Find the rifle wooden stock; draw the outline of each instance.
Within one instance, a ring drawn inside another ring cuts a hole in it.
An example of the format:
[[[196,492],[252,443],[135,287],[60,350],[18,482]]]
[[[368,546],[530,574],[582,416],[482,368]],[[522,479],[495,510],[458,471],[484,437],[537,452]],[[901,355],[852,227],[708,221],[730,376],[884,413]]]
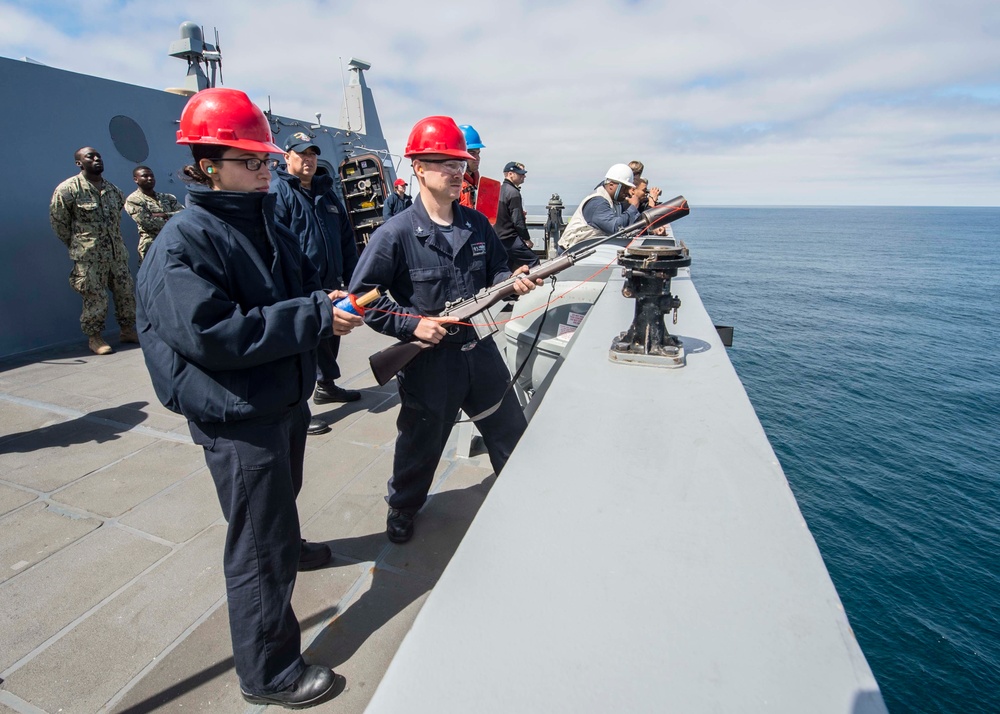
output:
[[[515,294],[514,284],[521,279],[544,279],[569,267],[582,258],[594,253],[594,247],[609,240],[641,230],[654,223],[665,224],[687,215],[689,211],[687,203],[683,196],[678,196],[670,201],[645,211],[637,222],[612,235],[582,244],[578,250],[571,249],[562,255],[542,263],[526,274],[519,274],[478,292],[472,297],[448,304],[438,317],[449,317],[456,322],[467,322],[478,313]],[[383,386],[424,350],[435,346],[415,339],[410,342],[398,342],[374,354],[369,357],[370,366],[378,384]]]
[[[409,342],[398,342],[374,354],[370,355],[369,360],[372,372],[377,382],[380,386],[385,384],[389,381],[421,352],[434,346],[429,343],[416,340]]]

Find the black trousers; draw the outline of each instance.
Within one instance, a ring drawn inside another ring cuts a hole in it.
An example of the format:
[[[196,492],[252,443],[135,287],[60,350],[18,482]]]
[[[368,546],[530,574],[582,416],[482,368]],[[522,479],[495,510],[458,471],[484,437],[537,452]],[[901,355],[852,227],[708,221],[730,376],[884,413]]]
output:
[[[305,666],[301,656],[299,625],[291,606],[301,544],[299,523],[295,500],[302,484],[306,430],[310,416],[305,403],[280,414],[244,421],[222,423],[188,422],[193,440],[203,448],[228,527],[224,559],[230,625],[236,671],[244,691],[254,694],[274,693],[289,686],[301,674]]]
[[[477,422],[490,456],[491,463],[496,473],[501,471],[526,427],[525,417],[512,391],[503,396],[511,374],[491,337],[468,351],[446,347],[426,350],[410,363],[398,377],[401,408],[397,419],[398,435],[395,447],[393,474],[388,483],[387,502],[391,507],[416,512],[425,502],[437,466],[459,410],[473,416],[504,399],[495,413]]]
[[[337,362],[341,340],[340,336],[334,336],[329,338],[321,340],[317,348],[317,381],[320,383],[332,383],[341,376],[341,372]]]
[[[501,239],[508,256],[508,267],[512,272],[522,265],[533,267],[539,264],[540,259],[524,242],[519,236],[514,238]]]

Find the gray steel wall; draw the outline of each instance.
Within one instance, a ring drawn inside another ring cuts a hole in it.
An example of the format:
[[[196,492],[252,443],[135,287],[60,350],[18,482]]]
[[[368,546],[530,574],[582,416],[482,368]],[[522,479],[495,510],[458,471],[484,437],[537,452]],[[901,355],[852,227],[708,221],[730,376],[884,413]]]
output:
[[[104,176],[128,195],[136,188],[130,173],[139,162],[152,168],[157,178],[157,190],[175,194],[183,202],[187,192],[178,172],[190,161],[190,150],[176,144],[177,121],[187,100],[183,96],[0,57],[0,134],[7,139],[6,171],[0,181],[0,329],[0,358],[65,343],[84,342],[79,328],[80,298],[67,284],[72,265],[65,248],[51,230],[48,217],[49,204],[54,187],[80,170],[74,165],[74,151],[85,145],[100,150],[105,162]],[[311,130],[311,122],[275,116],[275,142],[281,145],[290,131],[305,130],[315,134],[324,161],[336,170],[349,153],[387,150],[370,90],[362,84],[367,135],[329,127]],[[139,125],[149,148],[148,158],[137,162],[120,154],[112,138],[110,121],[118,115],[129,117]],[[136,226],[123,212],[122,231],[134,275],[138,266]],[[388,182],[396,178],[393,168],[385,167]],[[107,328],[117,330],[112,310]],[[184,65],[177,63],[179,78]]]
[[[71,265],[66,249],[50,229],[48,214],[51,196],[56,184],[80,171],[72,159],[76,149],[90,144],[101,152],[105,162],[105,176],[127,195],[136,188],[130,174],[136,163],[125,158],[115,148],[108,125],[117,114],[131,117],[143,129],[150,154],[142,163],[151,166],[157,177],[157,189],[176,194],[181,201],[187,192],[175,174],[191,157],[187,148],[175,144],[176,122],[186,101],[184,97],[0,57],[0,134],[6,138],[6,169],[0,181],[0,213],[3,223],[0,241],[0,357],[83,339],[79,328],[80,298],[67,284]],[[137,232],[133,221],[123,212],[122,233],[130,251],[133,274],[137,268]],[[109,327],[116,329],[112,312]]]

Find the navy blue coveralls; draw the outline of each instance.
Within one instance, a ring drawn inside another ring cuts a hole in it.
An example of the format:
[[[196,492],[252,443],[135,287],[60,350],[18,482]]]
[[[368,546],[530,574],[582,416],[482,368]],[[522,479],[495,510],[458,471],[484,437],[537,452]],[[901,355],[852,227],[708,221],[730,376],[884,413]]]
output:
[[[189,208],[168,221],[141,265],[137,281],[137,328],[146,363],[157,397],[168,408],[187,417],[193,441],[202,446],[228,526],[223,558],[235,665],[244,692],[267,695],[289,687],[305,670],[300,651],[300,628],[291,606],[301,542],[295,499],[301,487],[308,412],[306,402],[315,384],[315,346],[333,333],[332,304],[293,236],[273,222],[274,195],[204,190],[196,186],[188,195]]]
[[[435,348],[422,351],[397,377],[401,402],[393,469],[386,500],[391,507],[415,513],[425,502],[437,466],[459,409],[473,416],[502,401],[499,410],[478,422],[494,469],[499,474],[527,425],[514,394],[505,392],[510,374],[492,337],[477,343],[472,327],[450,326],[451,333]],[[453,240],[449,240],[429,217],[418,194],[411,208],[387,221],[375,231],[362,255],[349,290],[359,295],[377,286],[390,292],[367,309],[364,318],[373,329],[409,342],[421,316],[437,316],[449,301],[470,297],[480,290],[508,278],[507,255],[485,216],[454,201]]]
[[[277,196],[275,211],[275,221],[286,227],[298,237],[303,252],[312,262],[319,276],[323,289],[340,290],[350,283],[358,258],[354,231],[346,211],[333,189],[333,178],[327,174],[314,176],[309,191],[302,189],[300,178],[279,169],[271,189]],[[322,341],[317,349],[317,380],[327,387],[342,375],[337,360],[341,341],[338,335]]]

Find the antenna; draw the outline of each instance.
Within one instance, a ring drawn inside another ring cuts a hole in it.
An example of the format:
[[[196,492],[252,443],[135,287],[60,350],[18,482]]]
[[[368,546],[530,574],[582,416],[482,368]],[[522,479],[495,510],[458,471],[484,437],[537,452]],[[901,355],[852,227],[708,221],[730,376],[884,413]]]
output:
[[[182,87],[170,91],[189,96],[201,90],[213,85],[202,69],[202,63],[208,64],[205,56],[208,51],[215,49],[205,43],[203,29],[196,23],[188,21],[181,24],[179,29],[180,39],[171,42],[168,52],[170,56],[185,60],[187,64],[187,76]]]
[[[347,131],[351,132],[349,103],[347,101],[347,88],[343,65],[342,56],[337,57],[340,62],[345,101],[345,111],[347,115]]]
[[[209,86],[215,88],[217,75],[221,81],[221,71],[222,57],[220,49],[218,45],[219,39],[218,29],[213,27],[216,44],[212,45],[205,43],[203,53],[203,60],[208,68],[210,68],[211,77]]]
[[[222,69],[223,62],[222,61],[222,57],[220,39],[219,33],[217,28],[214,28],[215,40],[215,44],[216,50],[219,54],[218,58],[218,62],[219,82],[224,84]]]

